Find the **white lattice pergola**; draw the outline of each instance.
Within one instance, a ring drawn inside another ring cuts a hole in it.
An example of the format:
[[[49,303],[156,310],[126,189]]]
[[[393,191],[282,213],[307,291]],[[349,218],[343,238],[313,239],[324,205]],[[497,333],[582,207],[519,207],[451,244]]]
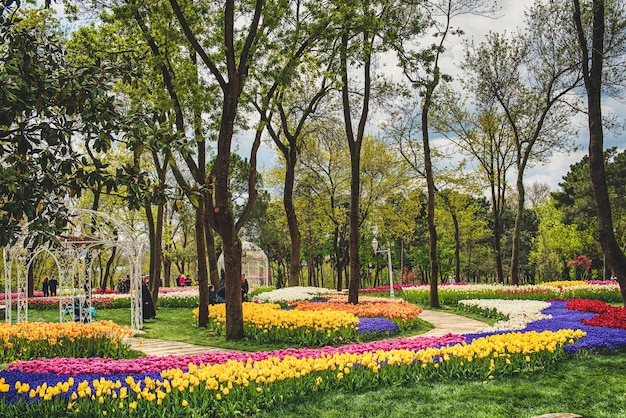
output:
[[[32,264],[38,257],[45,256],[53,259],[58,278],[59,312],[59,322],[78,320],[82,322],[91,322],[92,292],[92,265],[99,251],[115,248],[121,257],[125,258],[131,280],[130,297],[131,329],[138,332],[143,326],[141,283],[141,275],[142,261],[146,243],[140,236],[123,223],[105,213],[84,209],[71,209],[70,214],[72,228],[67,236],[57,236],[59,244],[47,244],[34,247],[27,247],[23,245],[28,235],[28,226],[24,227],[22,236],[18,241],[19,245],[5,248],[3,252],[5,288],[5,318],[7,322],[12,323],[12,283],[16,283],[17,305],[17,322],[28,321],[27,276]],[[80,312],[80,318],[75,318],[74,312]]]
[[[268,257],[262,249],[256,245],[250,242],[242,241],[242,273],[245,274],[250,286],[268,286],[272,284],[269,276],[269,264]],[[218,268],[220,269],[224,268],[224,257],[222,253],[218,259]]]

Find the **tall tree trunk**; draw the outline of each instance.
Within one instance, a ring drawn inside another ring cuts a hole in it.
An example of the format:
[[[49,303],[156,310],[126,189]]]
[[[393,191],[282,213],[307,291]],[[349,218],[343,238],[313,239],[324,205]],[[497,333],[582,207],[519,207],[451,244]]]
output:
[[[343,245],[343,241],[340,237],[340,230],[338,225],[336,225],[334,230],[333,243],[334,252],[335,256],[337,277],[337,283],[336,290],[339,292],[343,290],[343,252],[341,246]]]
[[[220,275],[218,268],[217,252],[216,250],[215,239],[212,227],[208,223],[205,227],[205,231],[207,251],[209,272],[209,282],[213,285],[215,289],[219,289],[221,280]],[[206,203],[205,208],[211,207],[210,205]]]
[[[317,273],[316,263],[314,254],[313,237],[312,229],[313,228],[309,227],[307,232],[308,242],[308,261],[307,265],[308,269],[308,282],[310,286],[316,287],[318,286]]]
[[[573,18],[577,29],[577,33],[582,55],[583,76],[587,94],[589,138],[589,153],[590,173],[596,205],[598,219],[599,239],[603,252],[617,277],[624,306],[626,306],[626,257],[619,246],[614,234],[612,215],[606,179],[604,163],[603,132],[601,106],[603,57],[604,53],[605,9],[605,4],[603,0],[593,0],[593,23],[591,61],[591,67],[589,67],[589,53],[585,33],[581,21],[580,0],[573,0],[575,10]]]
[[[432,85],[428,87],[424,99],[421,117],[422,127],[421,125],[424,153],[424,163],[426,178],[428,195],[427,202],[427,221],[429,236],[430,281],[430,298],[429,296],[430,307],[435,308],[439,308],[438,289],[438,284],[439,266],[437,256],[437,233],[434,219],[435,215],[435,192],[434,177],[432,168],[431,153],[428,128],[428,115],[431,104],[433,91],[438,82],[438,68],[436,68],[436,78]]]
[[[165,202],[159,202],[157,209],[157,215],[155,225],[154,238],[154,242],[151,248],[151,252],[155,252],[154,257],[151,253],[150,258],[151,263],[150,268],[150,283],[149,281],[151,295],[154,306],[157,307],[159,290],[162,284],[161,282],[162,266],[161,262],[163,250],[162,246],[163,240],[163,233],[165,214]]]
[[[352,121],[350,98],[350,87],[348,73],[348,49],[349,37],[348,33],[344,32],[341,39],[342,45],[340,56],[340,63],[342,84],[342,104],[345,128],[350,152],[351,166],[349,223],[349,261],[348,302],[354,304],[358,303],[360,284],[359,240],[360,168],[361,150],[369,108],[369,104],[371,92],[371,58],[373,51],[366,46],[372,46],[374,37],[367,32],[363,33],[363,41],[362,45],[364,50],[363,73],[363,95],[359,120],[355,134]]]
[[[295,178],[295,167],[297,159],[297,150],[294,142],[284,154],[286,163],[286,172],[285,176],[283,202],[290,234],[291,243],[290,252],[289,275],[288,282],[290,287],[298,286],[300,282],[301,235],[293,202],[293,193]]]
[[[163,286],[166,287],[170,287],[171,285],[171,271],[172,263],[171,259],[167,256],[162,256],[163,262]]]
[[[520,241],[522,225],[522,221],[525,201],[525,190],[523,182],[523,170],[518,169],[517,182],[516,181],[518,194],[516,216],[512,244],[511,268],[510,272],[512,285],[519,285],[519,269],[520,247]]]
[[[224,104],[222,110],[222,121],[218,144],[218,150],[212,172],[215,177],[215,189],[214,193],[215,201],[213,223],[223,242],[225,271],[226,329],[226,340],[241,340],[244,335],[242,306],[241,277],[242,265],[241,267],[242,246],[236,230],[235,220],[230,199],[229,178],[230,152],[236,114],[238,93],[232,86],[224,94]],[[230,83],[237,84],[239,80],[234,75]]]
[[[207,327],[208,323],[208,279],[207,256],[205,236],[205,229],[208,225],[206,214],[205,202],[204,199],[199,199],[197,209],[196,207],[195,227],[197,252],[198,256],[197,280],[199,288],[199,306],[198,327]]]
[[[454,228],[455,250],[455,279],[456,281],[460,280],[461,269],[460,266],[460,231],[458,219],[457,214],[453,212],[452,217]]]
[[[108,277],[112,277],[111,271],[117,252],[117,246],[111,247],[111,255],[107,260],[105,264],[104,274],[102,274],[100,284],[100,288],[103,293],[107,288]],[[114,289],[112,282],[111,284],[111,288]]]
[[[491,187],[491,196],[494,226],[493,227],[493,242],[494,254],[496,265],[496,271],[498,279],[498,282],[504,282],[504,275],[502,262],[501,243],[501,221],[502,213],[501,209],[502,201],[496,193],[494,184],[492,182]]]
[[[349,281],[348,285],[349,293],[348,302],[354,304],[358,304],[358,297],[360,286],[360,276],[359,272],[360,268],[359,251],[359,214],[360,192],[360,155],[361,141],[357,143],[351,143],[351,183],[350,200],[349,223]]]

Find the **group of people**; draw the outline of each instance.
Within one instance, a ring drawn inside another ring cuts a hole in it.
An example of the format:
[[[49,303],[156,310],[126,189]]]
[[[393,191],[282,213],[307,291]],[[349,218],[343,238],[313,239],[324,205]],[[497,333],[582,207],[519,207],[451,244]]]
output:
[[[209,284],[209,304],[213,305],[220,303],[225,303],[225,291],[226,291],[224,270],[222,269],[220,274],[221,276],[220,284],[220,288],[216,292],[213,284]],[[242,302],[248,302],[249,284],[244,273],[242,275],[241,289],[242,293]]]
[[[50,278],[47,276],[45,276],[42,281],[42,286],[43,296],[45,297],[52,296],[56,296],[57,294],[58,281],[57,280],[54,276]]]
[[[190,277],[185,276],[185,275],[186,274],[182,273],[178,276],[177,281],[177,285],[181,287],[190,286],[192,285],[192,281]]]
[[[150,276],[146,275],[142,277],[141,294],[142,294],[143,320],[151,319],[156,317],[156,311],[148,285]],[[221,303],[225,303],[225,276],[224,271],[222,268],[220,287],[216,292],[212,284],[209,285],[209,302],[211,305]],[[42,288],[44,297],[53,296],[57,295],[58,282],[56,278],[45,276],[42,281]],[[249,284],[244,273],[241,277],[241,283],[242,301],[248,302]],[[118,281],[118,292],[123,293],[130,293],[130,277],[128,274],[125,279]],[[184,274],[180,274],[177,280],[178,286],[191,286],[191,279],[187,278]]]
[[[127,276],[123,279],[120,278],[119,282],[118,280],[117,291],[120,293],[130,293],[131,282],[130,275],[125,275]]]

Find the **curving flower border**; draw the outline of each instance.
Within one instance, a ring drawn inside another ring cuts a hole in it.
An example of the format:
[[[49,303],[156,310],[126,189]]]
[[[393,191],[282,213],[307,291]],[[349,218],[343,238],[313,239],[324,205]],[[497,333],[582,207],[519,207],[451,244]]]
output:
[[[569,301],[554,300],[542,313],[547,317],[528,323],[520,332],[498,331],[457,336],[449,335],[441,339],[424,337],[391,340],[333,348],[286,350],[264,353],[215,353],[204,356],[189,356],[140,359],[120,362],[95,359],[62,359],[16,363],[0,373],[0,387],[5,403],[44,413],[45,408],[67,408],[74,414],[78,408],[84,414],[123,416],[139,407],[146,413],[156,413],[166,405],[169,411],[178,411],[190,407],[205,411],[210,415],[228,414],[235,405],[245,405],[244,414],[256,408],[269,408],[277,402],[322,391],[368,387],[372,388],[411,380],[433,378],[492,378],[541,368],[569,353],[584,349],[591,351],[626,349],[626,329],[593,326],[585,323],[599,314],[568,309]],[[59,368],[58,363],[65,363],[68,368]]]

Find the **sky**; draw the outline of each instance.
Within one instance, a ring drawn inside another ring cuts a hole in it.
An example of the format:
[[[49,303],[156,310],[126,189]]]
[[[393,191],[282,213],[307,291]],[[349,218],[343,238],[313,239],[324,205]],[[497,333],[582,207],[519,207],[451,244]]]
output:
[[[443,58],[441,67],[442,71],[455,77],[460,71],[458,66],[463,59],[464,51],[461,39],[473,40],[477,43],[483,40],[488,31],[499,32],[507,31],[511,33],[524,22],[524,13],[534,1],[528,0],[499,0],[500,11],[497,18],[490,18],[478,16],[463,16],[452,22],[455,26],[459,26],[464,30],[465,35],[448,46]],[[552,191],[558,190],[559,184],[571,165],[579,161],[587,154],[588,146],[588,140],[587,121],[585,115],[579,115],[571,122],[578,128],[578,134],[575,140],[577,150],[566,153],[555,153],[546,163],[532,166],[526,169],[525,184],[529,185],[535,182],[544,183],[548,185]],[[622,103],[610,98],[605,98],[603,104],[603,110],[605,114],[614,112],[622,124],[626,121],[626,103]],[[266,142],[261,147],[258,152],[259,166],[267,168],[275,164],[277,155]],[[624,138],[625,133],[605,131],[605,149],[616,145],[621,151],[625,149],[626,142]],[[244,134],[234,139],[240,155],[249,157],[249,150],[251,141],[248,135]],[[514,180],[514,175],[510,174],[509,178]],[[394,68],[386,70],[393,72]]]

